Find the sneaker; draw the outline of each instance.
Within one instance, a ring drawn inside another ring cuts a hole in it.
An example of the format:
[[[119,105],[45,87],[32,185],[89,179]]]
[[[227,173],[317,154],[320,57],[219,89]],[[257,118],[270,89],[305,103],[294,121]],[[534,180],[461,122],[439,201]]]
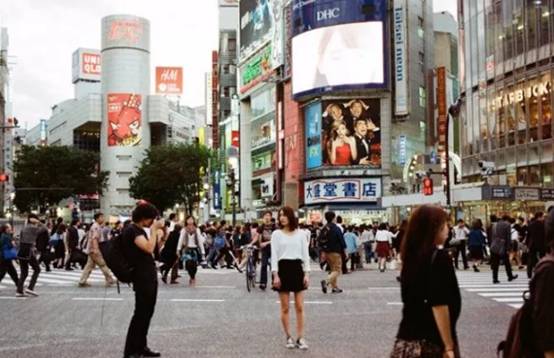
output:
[[[296,346],[294,341],[292,337],[288,337],[287,339],[286,346],[287,349],[294,349]]]
[[[26,294],[24,293],[21,293],[17,292],[15,296],[15,297],[19,298],[23,298],[30,297]]]
[[[299,338],[296,343],[296,348],[303,350],[307,350],[308,348],[308,346],[304,338]]]
[[[27,288],[26,290],[25,288],[25,293],[29,295],[34,297],[38,297],[39,295],[33,290]]]
[[[508,278],[509,283],[510,282],[516,280],[518,277],[517,273],[516,275],[514,275],[510,278]]]
[[[90,284],[85,282],[86,283],[79,283],[78,286],[81,287],[91,287],[91,286]]]
[[[343,291],[342,289],[338,288],[333,288],[332,291],[332,293],[342,293]]]
[[[322,280],[321,283],[322,292],[325,294],[327,293],[327,282],[324,280]]]

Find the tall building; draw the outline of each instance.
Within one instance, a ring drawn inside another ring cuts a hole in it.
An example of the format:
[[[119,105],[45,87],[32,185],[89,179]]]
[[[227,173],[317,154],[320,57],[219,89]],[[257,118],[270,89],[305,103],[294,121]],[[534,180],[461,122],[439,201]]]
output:
[[[406,171],[410,166],[409,160],[416,154],[424,154],[429,144],[433,121],[433,101],[427,93],[433,82],[429,73],[434,68],[432,3],[413,0],[398,0],[393,2],[373,0],[309,2],[303,1],[246,1],[240,1],[239,90],[241,101],[240,131],[241,203],[247,218],[258,216],[265,210],[284,204],[299,208],[307,220],[319,221],[324,211],[333,209],[348,222],[386,220],[396,204],[395,187],[411,187]],[[418,196],[404,198],[404,205],[418,205],[421,201]]]
[[[554,169],[552,111],[554,100],[552,88],[552,77],[554,69],[554,0],[533,1],[459,1],[459,22],[461,26],[460,48],[463,54],[461,66],[461,93],[463,101],[459,120],[462,124],[461,139],[463,182],[476,184],[471,199],[486,201],[475,206],[467,197],[461,197],[464,206],[471,215],[483,218],[489,213],[502,213],[509,212],[517,215],[544,209],[545,203],[554,199]]]
[[[0,27],[0,125],[4,127],[10,125],[7,120],[10,116],[8,112],[9,102],[9,81],[8,58],[8,46],[9,44],[7,28]],[[0,160],[0,174],[8,174],[8,178],[7,182],[4,175],[4,181],[0,183],[1,187],[0,200],[0,214],[5,215],[5,209],[9,203],[7,203],[13,182],[10,178],[11,177],[10,172],[10,147],[8,147],[9,141],[11,140],[10,136],[11,130],[5,130],[3,127],[0,136],[0,142],[2,150],[2,154]]]

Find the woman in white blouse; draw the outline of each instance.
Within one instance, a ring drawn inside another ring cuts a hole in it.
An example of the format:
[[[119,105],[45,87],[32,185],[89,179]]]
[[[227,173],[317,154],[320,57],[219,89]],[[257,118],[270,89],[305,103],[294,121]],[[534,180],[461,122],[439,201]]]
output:
[[[182,230],[177,248],[177,253],[181,252],[181,258],[184,262],[184,266],[190,276],[189,283],[190,286],[195,286],[196,282],[196,276],[198,263],[204,260],[205,254],[204,241],[206,240],[197,226],[195,218],[192,216],[188,216],[185,220],[185,226]]]
[[[271,264],[273,276],[273,289],[279,292],[281,307],[281,320],[287,339],[286,347],[290,349],[297,348],[304,350],[308,349],[304,336],[304,290],[308,289],[309,281],[310,262],[308,242],[304,233],[298,229],[298,221],[292,208],[288,207],[283,207],[279,212],[279,223],[281,229],[273,232],[271,240]],[[295,343],[290,333],[289,307],[290,293],[294,292],[295,307],[297,322],[297,339]]]
[[[396,235],[389,231],[386,223],[381,223],[377,231],[375,236],[376,246],[376,252],[379,259],[379,263],[378,265],[380,272],[385,272],[386,268],[386,262],[391,252],[392,244],[392,240],[397,237],[398,232]]]

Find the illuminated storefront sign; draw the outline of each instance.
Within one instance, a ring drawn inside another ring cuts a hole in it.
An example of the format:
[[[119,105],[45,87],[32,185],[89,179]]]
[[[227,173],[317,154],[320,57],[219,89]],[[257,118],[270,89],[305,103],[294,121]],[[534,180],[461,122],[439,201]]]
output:
[[[340,179],[323,179],[307,181],[304,184],[304,201],[306,205],[328,203],[376,202],[381,196],[381,178],[342,178]]]
[[[506,107],[515,103],[519,103],[524,102],[526,98],[539,98],[543,96],[547,96],[551,93],[552,89],[552,85],[551,81],[545,81],[540,83],[534,84],[524,88],[517,89],[497,97],[494,99],[490,109],[493,111],[498,108]]]

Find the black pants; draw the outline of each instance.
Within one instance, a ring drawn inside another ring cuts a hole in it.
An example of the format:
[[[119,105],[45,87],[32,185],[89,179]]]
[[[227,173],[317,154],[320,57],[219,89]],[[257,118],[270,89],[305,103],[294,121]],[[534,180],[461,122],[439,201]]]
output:
[[[18,285],[18,277],[17,272],[14,266],[13,265],[13,260],[3,260],[3,258],[0,262],[0,282],[2,281],[6,273],[7,272],[16,286]]]
[[[454,247],[456,248],[455,255],[455,266],[458,270],[459,266],[458,262],[460,254],[461,253],[464,269],[466,269],[469,267],[468,264],[467,255],[466,250],[467,252],[466,246],[467,246],[465,241],[463,241],[458,245]]]
[[[267,286],[268,278],[268,265],[270,264],[271,256],[271,249],[269,245],[268,245],[261,250],[261,257],[260,278],[260,285],[265,286]]]
[[[491,254],[490,261],[493,274],[493,280],[494,282],[498,281],[498,273],[499,269],[500,261],[502,258],[504,264],[508,279],[512,280],[513,276],[511,264],[509,258],[510,257],[506,254],[502,256],[492,253]]]
[[[545,256],[545,252],[541,250],[531,250],[528,252],[527,259],[527,275],[529,279],[532,277],[533,271],[538,262],[541,258]]]
[[[170,271],[171,271],[171,281],[175,281],[177,279],[178,273],[179,263],[177,258],[175,258],[173,262],[164,262],[160,268],[160,271],[163,277],[166,279]]]
[[[46,251],[40,251],[39,260],[38,258],[38,263],[44,263],[46,270],[47,271],[51,271],[50,267],[51,257],[49,250],[44,250]]]
[[[151,319],[153,315],[156,303],[157,295],[157,274],[154,266],[147,272],[136,272],[136,276],[133,282],[133,288],[135,292],[135,310],[129,326],[126,341],[124,355],[127,356],[133,354],[141,354],[147,346],[147,337]]]
[[[65,264],[65,269],[68,270],[71,268],[71,265],[78,262],[76,259],[77,251],[76,253],[75,249],[70,249],[69,251],[67,260]]]
[[[40,267],[38,262],[35,256],[31,255],[29,259],[21,259],[19,260],[21,272],[18,283],[17,292],[20,293],[24,293],[24,283],[27,278],[29,269],[29,265],[33,268],[33,273],[28,288],[33,291],[37,281],[40,273]]]
[[[231,255],[231,253],[230,248],[226,247],[224,247],[219,250],[219,253],[213,262],[214,265],[218,265],[216,264],[223,258],[225,258],[225,261],[227,266],[231,266],[233,262],[233,258]]]

